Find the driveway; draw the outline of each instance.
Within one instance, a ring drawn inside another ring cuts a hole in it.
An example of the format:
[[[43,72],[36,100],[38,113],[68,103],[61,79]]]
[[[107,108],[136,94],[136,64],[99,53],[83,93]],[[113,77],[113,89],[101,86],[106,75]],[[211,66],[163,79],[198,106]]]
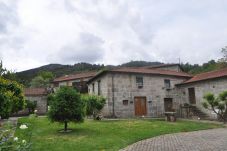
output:
[[[140,141],[129,146],[121,150],[122,151],[227,151],[227,128],[218,128],[220,129],[202,130],[203,131],[188,132],[164,135],[148,139]]]

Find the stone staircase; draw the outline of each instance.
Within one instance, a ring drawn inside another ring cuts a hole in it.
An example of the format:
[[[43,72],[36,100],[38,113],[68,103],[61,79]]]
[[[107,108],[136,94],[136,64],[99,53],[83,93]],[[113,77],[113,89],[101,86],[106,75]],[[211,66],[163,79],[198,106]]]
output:
[[[207,114],[202,111],[197,107],[195,106],[191,106],[191,114],[192,112],[193,116],[196,116],[200,118],[201,119],[210,119],[210,118]]]

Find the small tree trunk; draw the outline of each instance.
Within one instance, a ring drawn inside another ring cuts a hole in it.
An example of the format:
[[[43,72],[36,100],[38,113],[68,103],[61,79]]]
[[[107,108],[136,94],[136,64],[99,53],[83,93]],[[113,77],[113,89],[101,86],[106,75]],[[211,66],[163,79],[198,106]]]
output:
[[[67,121],[65,121],[64,131],[66,132],[67,130]]]

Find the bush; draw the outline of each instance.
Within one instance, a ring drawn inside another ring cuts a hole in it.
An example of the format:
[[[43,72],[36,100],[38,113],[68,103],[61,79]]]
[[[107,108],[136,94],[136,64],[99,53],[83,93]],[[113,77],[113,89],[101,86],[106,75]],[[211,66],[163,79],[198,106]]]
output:
[[[211,93],[209,93],[205,95],[204,96],[205,101],[202,104],[204,108],[211,110],[215,113],[217,114],[218,118],[220,118],[224,123],[226,122],[227,108],[227,91],[223,91],[225,92],[220,93],[218,97],[215,97],[215,95]]]
[[[61,87],[55,94],[51,94],[51,97],[49,97],[50,109],[48,113],[49,119],[53,122],[58,122],[63,123],[65,124],[64,131],[67,131],[67,126],[68,122],[72,121],[73,122],[83,122],[85,114],[85,102],[83,101],[82,100],[79,93],[74,89],[69,87]]]
[[[2,77],[0,77],[0,114],[1,118],[8,118],[12,113],[16,113],[24,108],[25,104],[24,96],[22,90],[22,85],[14,81],[7,80]]]
[[[99,115],[100,112],[103,108],[105,104],[106,100],[105,98],[101,96],[91,95],[83,95],[82,98],[86,103],[86,114],[90,116],[92,115],[93,117],[93,119],[100,120],[101,117]]]
[[[26,107],[28,110],[29,114],[33,114],[35,109],[37,106],[37,102],[35,101],[26,100]]]

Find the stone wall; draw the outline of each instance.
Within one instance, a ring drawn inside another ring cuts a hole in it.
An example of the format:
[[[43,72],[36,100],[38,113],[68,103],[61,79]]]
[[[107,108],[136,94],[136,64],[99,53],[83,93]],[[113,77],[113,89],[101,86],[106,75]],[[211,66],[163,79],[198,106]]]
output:
[[[37,106],[36,109],[38,114],[43,114],[47,113],[47,96],[26,96],[26,99],[32,101],[36,101],[37,102]]]
[[[47,96],[25,96],[25,98],[26,100],[35,101],[37,102],[37,108],[36,106],[37,114],[42,115],[47,113]],[[29,114],[28,109],[23,109],[25,110],[20,111],[16,114],[14,114],[14,116],[27,115]]]
[[[182,102],[186,102],[189,103],[189,99],[188,88],[195,88],[196,104],[195,104],[199,109],[208,114],[211,118],[215,118],[217,116],[211,111],[207,110],[202,106],[203,98],[204,95],[210,92],[211,93],[215,94],[216,96],[220,94],[221,92],[226,91],[227,91],[227,78],[217,78],[219,79],[215,79],[198,82],[193,83],[184,85],[178,86],[178,88],[180,91],[181,98]]]
[[[154,117],[158,117],[163,116],[164,110],[164,98],[173,98],[173,106],[177,111],[179,108],[179,104],[182,103],[180,99],[181,95],[178,95],[179,91],[175,86],[175,84],[178,84],[186,80],[185,78],[169,76],[151,75],[145,75],[112,73],[108,73],[89,84],[89,94],[98,94],[97,89],[98,91],[98,81],[100,80],[101,95],[107,98],[106,104],[103,110],[103,114],[106,116],[111,116],[113,112],[113,99],[114,101],[115,116],[120,117],[134,117],[135,113],[134,101],[134,97],[146,97],[147,116]],[[139,88],[136,84],[136,76],[143,76],[143,88]],[[168,78],[171,82],[171,89],[167,90],[164,85],[164,80]],[[128,100],[128,105],[123,105],[123,100]],[[95,87],[95,92],[92,91],[92,86],[93,82]]]

